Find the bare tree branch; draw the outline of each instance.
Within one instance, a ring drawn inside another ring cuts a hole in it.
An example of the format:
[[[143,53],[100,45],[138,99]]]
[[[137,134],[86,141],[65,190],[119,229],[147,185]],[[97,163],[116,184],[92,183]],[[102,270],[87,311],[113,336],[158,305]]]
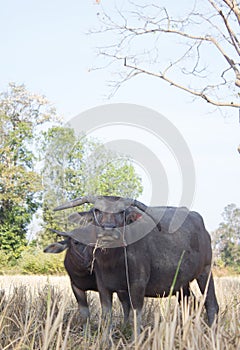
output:
[[[132,72],[137,73],[135,72],[147,74],[164,80],[170,84],[178,88],[194,95],[202,98],[208,102],[216,106],[227,107],[236,107],[240,108],[240,103],[236,104],[233,105],[233,102],[228,103],[226,102],[219,102],[218,100],[214,100],[209,97],[205,94],[203,90],[199,92],[196,91],[186,87],[169,78],[164,74],[160,74],[148,71],[145,70],[138,67],[135,67],[127,63],[126,58],[125,61],[125,66],[132,69]],[[208,87],[204,88],[207,89],[207,88]],[[128,79],[130,78],[129,76]]]
[[[236,0],[223,0],[226,5],[231,9],[233,13],[236,17],[238,21],[239,26],[240,24],[240,10],[239,5]]]
[[[240,43],[236,35],[232,29],[229,23],[227,18],[224,14],[215,3],[211,0],[209,0],[209,1],[222,18],[224,22],[224,24],[228,32],[231,39],[231,41],[239,55],[240,55]]]
[[[240,86],[240,10],[238,1],[234,0],[195,0],[188,13],[185,8],[178,16],[170,14],[169,8],[162,8],[156,3],[141,5],[129,1],[127,11],[117,10],[117,18],[103,13],[101,20],[102,28],[99,32],[114,35],[114,42],[99,49],[100,54],[115,63],[121,62],[123,72],[119,73],[119,80],[111,83],[115,93],[123,83],[140,74],[148,75],[159,78],[173,86],[203,99],[213,105],[239,108]],[[190,82],[187,76],[193,77]]]

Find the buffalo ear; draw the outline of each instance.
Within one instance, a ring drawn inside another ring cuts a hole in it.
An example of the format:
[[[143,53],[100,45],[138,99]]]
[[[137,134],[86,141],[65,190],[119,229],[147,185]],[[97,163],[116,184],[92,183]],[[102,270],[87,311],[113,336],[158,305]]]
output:
[[[60,253],[69,247],[68,246],[68,245],[66,241],[61,241],[63,242],[55,242],[49,245],[44,249],[44,253],[53,253],[55,254]]]
[[[93,219],[92,214],[89,210],[88,212],[76,212],[70,215],[69,214],[68,220],[72,223],[77,224],[81,226],[84,226],[92,222]]]
[[[128,213],[130,214],[126,216],[127,221],[126,222],[127,224],[125,228],[124,236],[125,240],[125,244],[129,245],[143,238],[153,231],[156,227],[156,223],[155,222],[151,216],[144,212],[139,212],[135,210]],[[132,221],[130,223],[128,219]]]
[[[129,215],[128,213],[126,220],[127,224],[130,224],[138,220],[142,219],[143,216],[144,215],[136,211],[132,211]]]

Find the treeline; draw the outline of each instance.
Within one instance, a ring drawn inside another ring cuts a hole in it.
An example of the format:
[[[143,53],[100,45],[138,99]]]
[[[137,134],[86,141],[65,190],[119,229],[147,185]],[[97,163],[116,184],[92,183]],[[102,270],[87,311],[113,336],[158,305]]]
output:
[[[25,86],[10,83],[6,92],[0,93],[0,274],[10,270],[20,273],[60,273],[64,271],[61,257],[42,253],[43,247],[58,239],[48,228],[64,230],[69,229],[66,212],[53,212],[54,207],[70,199],[89,194],[110,195],[119,195],[125,197],[137,198],[142,192],[141,180],[131,162],[126,156],[115,154],[105,149],[103,144],[65,126],[58,116],[55,109],[44,96],[30,93]],[[240,274],[240,209],[231,203],[223,211],[223,221],[212,235],[212,242],[215,266],[222,268],[227,267]]]
[[[26,255],[37,247],[41,250],[43,246],[54,240],[53,235],[48,228],[67,229],[67,219],[63,214],[54,214],[52,209],[64,201],[88,194],[113,195],[126,196],[136,198],[142,191],[141,180],[127,156],[117,155],[105,149],[103,144],[65,126],[58,116],[55,109],[44,96],[30,93],[25,86],[11,83],[6,91],[0,93],[0,252],[1,250],[0,261],[2,265],[20,264],[21,258],[25,255],[25,260],[29,259]]]
[[[222,215],[224,221],[220,223],[219,228],[212,233],[212,244],[214,256],[214,265],[220,268],[226,267],[237,273],[240,273],[240,209],[234,204],[230,204],[224,208],[224,211]]]

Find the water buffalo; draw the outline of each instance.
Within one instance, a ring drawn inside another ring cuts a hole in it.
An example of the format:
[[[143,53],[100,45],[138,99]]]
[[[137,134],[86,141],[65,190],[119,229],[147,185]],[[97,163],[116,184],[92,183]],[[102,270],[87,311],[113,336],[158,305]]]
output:
[[[60,210],[90,202],[95,205],[90,211],[71,214],[73,219],[80,226],[66,235],[86,244],[97,244],[94,254],[94,271],[101,302],[103,317],[111,312],[112,304],[111,294],[115,291],[128,291],[132,308],[136,311],[139,328],[141,323],[141,314],[144,300],[144,296],[151,297],[173,295],[182,288],[184,295],[189,296],[189,283],[196,279],[202,293],[206,292],[205,304],[209,325],[211,326],[218,312],[218,305],[215,294],[214,284],[211,272],[211,266],[212,254],[210,237],[205,228],[202,217],[196,212],[189,211],[185,208],[167,207],[147,207],[136,201],[115,197],[103,197],[87,197],[79,198],[56,208],[55,210]],[[99,242],[104,249],[98,248]]]
[[[87,299],[86,291],[90,290],[94,291],[98,291],[95,275],[91,268],[92,260],[92,249],[74,239],[70,238],[66,238],[65,240],[59,242],[55,242],[46,247],[44,250],[45,253],[59,253],[67,249],[66,255],[64,261],[64,265],[68,274],[70,278],[71,284],[72,289],[78,304],[80,318],[80,322],[83,326],[85,328],[90,315],[88,306]],[[117,293],[123,309],[124,317],[124,323],[126,323],[128,319],[130,310],[130,303],[128,293],[125,291],[118,291]]]

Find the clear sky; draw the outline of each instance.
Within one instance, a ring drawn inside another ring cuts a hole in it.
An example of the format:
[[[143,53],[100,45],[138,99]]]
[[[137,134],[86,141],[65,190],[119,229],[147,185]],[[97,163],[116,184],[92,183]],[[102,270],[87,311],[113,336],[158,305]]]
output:
[[[215,229],[221,220],[221,214],[226,204],[235,203],[240,207],[240,192],[239,188],[240,170],[240,156],[237,151],[240,140],[240,126],[238,122],[238,110],[229,111],[229,117],[225,118],[216,111],[215,112],[203,101],[193,101],[191,96],[179,91],[163,82],[153,78],[142,76],[130,81],[122,86],[112,99],[106,101],[106,97],[111,91],[107,82],[115,78],[113,72],[109,69],[90,71],[91,66],[98,66],[99,58],[96,54],[96,47],[102,45],[102,36],[91,36],[84,34],[98,25],[98,13],[101,7],[92,0],[72,0],[67,2],[62,0],[20,0],[14,0],[6,1],[0,0],[1,9],[0,16],[0,91],[4,90],[10,81],[24,83],[30,91],[43,94],[54,103],[57,109],[66,120],[90,108],[107,103],[117,103],[121,102],[138,104],[152,108],[162,114],[172,122],[182,134],[191,151],[195,166],[196,174],[196,187],[195,198],[192,208],[202,214],[209,230]],[[102,136],[104,140],[111,139],[113,134],[113,130],[104,130],[102,135],[98,132],[98,137]],[[149,146],[157,155],[158,151],[154,140],[148,139]],[[174,174],[167,170],[169,174],[169,185],[174,187]],[[144,198],[148,199],[149,184],[146,184]],[[111,0],[101,0],[102,5],[108,7]],[[172,194],[172,204],[177,205],[177,201]],[[126,130],[119,129],[117,133],[127,134]],[[166,157],[163,163],[168,167]]]

